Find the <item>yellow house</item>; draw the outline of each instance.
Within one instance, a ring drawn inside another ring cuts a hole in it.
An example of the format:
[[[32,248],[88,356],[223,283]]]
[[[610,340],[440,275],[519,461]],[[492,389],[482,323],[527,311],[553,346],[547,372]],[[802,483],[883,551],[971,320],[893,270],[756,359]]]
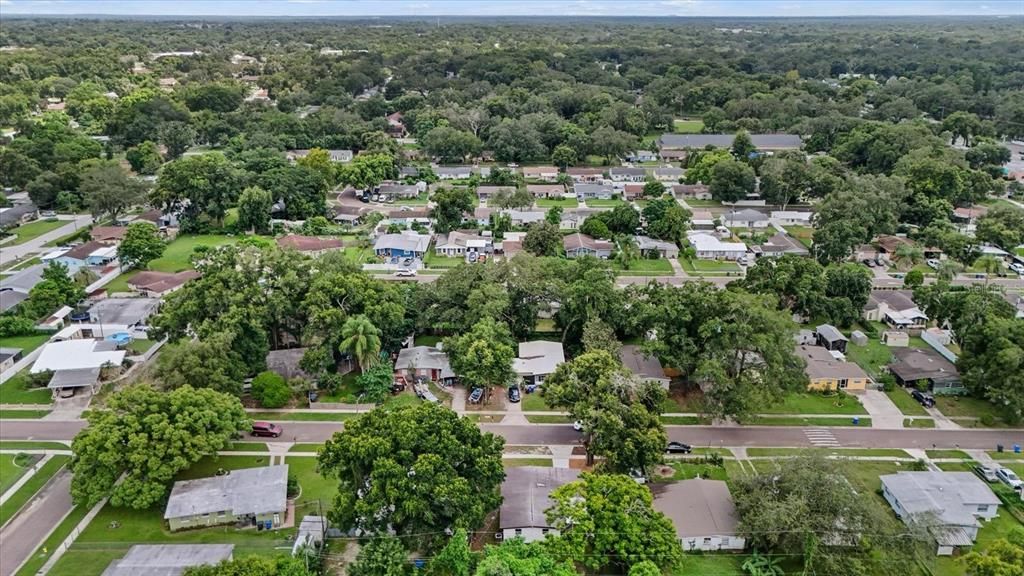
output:
[[[797,346],[797,352],[806,362],[805,372],[809,379],[808,389],[820,391],[831,390],[865,390],[872,381],[870,377],[856,364],[837,359],[826,349],[818,346],[806,345]]]

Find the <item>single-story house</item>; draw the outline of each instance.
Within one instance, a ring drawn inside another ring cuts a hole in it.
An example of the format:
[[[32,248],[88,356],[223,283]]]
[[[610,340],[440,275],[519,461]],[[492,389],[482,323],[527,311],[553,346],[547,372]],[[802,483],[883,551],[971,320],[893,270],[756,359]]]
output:
[[[642,235],[636,235],[635,239],[638,249],[643,253],[652,253],[656,252],[661,258],[677,258],[679,254],[679,248],[674,243],[656,239]]]
[[[770,238],[764,243],[759,246],[752,247],[751,250],[755,256],[759,258],[764,256],[775,257],[787,254],[792,254],[802,256],[806,256],[810,253],[805,246],[797,240],[784,233],[780,232]]]
[[[180,226],[178,215],[175,213],[165,213],[159,209],[151,209],[140,214],[135,221],[147,221],[152,223],[161,229],[174,229]]]
[[[542,211],[520,210],[510,210],[506,213],[510,216],[513,226],[527,226],[534,223],[539,222],[544,220],[546,216],[546,212]]]
[[[424,377],[432,381],[450,383],[454,382],[456,376],[451,367],[446,353],[439,349],[431,346],[414,346],[410,348],[404,348],[400,350],[393,371],[413,381],[416,377]]]
[[[683,177],[685,171],[680,168],[672,166],[660,166],[653,169],[654,179],[665,182],[678,182],[679,179]]]
[[[405,199],[416,198],[422,193],[426,191],[426,185],[416,184],[386,183],[380,185],[377,191],[380,195],[395,198]]]
[[[338,163],[346,163],[352,161],[353,157],[353,150],[331,149],[325,150],[329,155],[330,161]],[[310,151],[309,149],[295,149],[286,152],[286,158],[291,161],[306,157]]]
[[[610,257],[614,246],[611,242],[596,239],[584,234],[577,232],[563,237],[563,245],[567,258],[574,258],[582,256],[592,256],[605,259]]]
[[[38,215],[38,207],[29,201],[28,203],[16,204],[10,207],[0,208],[0,229],[12,228],[29,221],[36,219]]]
[[[607,200],[612,198],[614,194],[614,188],[609,185],[593,183],[575,183],[573,187],[573,191],[579,200],[589,200],[596,199]]]
[[[570,176],[574,183],[590,183],[603,181],[604,177],[605,169],[601,168],[577,167],[567,168],[566,173]]]
[[[708,210],[693,210],[690,223],[692,228],[696,230],[705,229],[715,229],[715,216]]]
[[[161,300],[154,298],[106,298],[97,302],[88,310],[89,316],[89,322],[97,324],[114,324],[123,325],[133,328],[139,326],[145,326],[149,317],[158,311]]]
[[[820,391],[849,390],[866,390],[872,382],[871,378],[857,364],[838,359],[826,349],[819,346],[812,346],[802,345],[797,347],[797,354],[805,360],[805,372],[809,379],[808,389]]]
[[[442,180],[469,179],[472,174],[472,166],[438,166],[433,169],[437,177]]]
[[[122,558],[113,560],[103,572],[101,576],[181,576],[187,569],[202,566],[214,566],[233,559],[234,544],[155,544],[151,545],[133,545]]]
[[[620,358],[623,365],[635,376],[644,381],[651,381],[656,383],[667,390],[671,379],[666,375],[662,364],[656,356],[646,354],[638,345],[623,345],[620,352]]]
[[[828,324],[823,324],[816,327],[815,331],[818,344],[827,350],[840,352],[845,354],[847,348],[848,340],[835,326]]]
[[[109,245],[115,245],[119,244],[126,234],[127,227],[121,226],[96,226],[90,230],[90,236],[93,241]]]
[[[67,266],[70,271],[76,271],[81,268],[88,266],[103,266],[115,260],[117,256],[117,247],[94,241],[89,241],[74,247],[55,259]]]
[[[640,183],[627,183],[622,186],[623,196],[625,200],[630,201],[636,200],[642,198],[645,185]]]
[[[453,257],[464,257],[469,261],[473,262],[494,253],[493,238],[481,236],[472,232],[454,231],[450,233],[438,235],[435,242],[435,252],[438,256]]]
[[[653,162],[657,160],[657,156],[655,152],[648,150],[637,150],[626,153],[625,160],[632,163],[643,162]]]
[[[671,186],[672,193],[675,197],[684,199],[691,198],[701,200],[708,200],[712,199],[709,187],[704,184],[675,184]]]
[[[29,371],[33,374],[49,371],[71,370],[101,368],[107,365],[120,366],[126,354],[125,350],[118,350],[115,342],[107,340],[97,340],[89,338],[81,338],[58,341],[53,341],[45,344]]]
[[[730,148],[735,140],[735,134],[677,134],[667,133],[659,137],[659,148],[664,149],[702,149],[710,146],[716,148]],[[766,151],[787,150],[793,150],[801,148],[802,140],[800,136],[795,134],[750,134],[751,141],[755,148]]]
[[[504,540],[520,538],[527,542],[543,540],[548,534],[557,535],[558,531],[551,527],[546,516],[546,511],[555,504],[549,496],[556,489],[579,479],[580,471],[575,469],[543,466],[515,466],[507,469],[501,489],[502,495],[502,502],[499,512],[499,527]]]
[[[616,182],[643,182],[646,178],[646,169],[637,167],[613,167],[609,169],[609,177]]]
[[[936,542],[938,555],[945,556],[952,555],[956,547],[971,547],[976,540],[982,520],[992,520],[997,514],[1001,501],[984,481],[971,472],[921,471],[917,472],[905,471],[881,476],[882,494],[897,515],[907,524],[925,522],[928,530]]]
[[[697,258],[702,259],[727,260],[736,260],[746,255],[747,247],[743,242],[724,242],[712,234],[701,232],[691,232],[687,234],[688,240],[694,249]]]
[[[28,298],[28,291],[22,291],[21,289],[4,287],[0,291],[0,312],[4,312],[15,307]]]
[[[487,207],[476,206],[474,209],[472,217],[466,219],[475,221],[480,226],[486,226],[490,224],[491,215],[497,211]]]
[[[419,167],[412,165],[402,166],[399,170],[399,176],[402,178],[415,178],[419,176],[420,172]]]
[[[684,551],[744,550],[746,544],[745,539],[738,535],[739,517],[728,486],[725,481],[695,478],[677,482],[653,483],[648,485],[654,496],[653,508],[671,520]]]
[[[966,390],[963,385],[956,365],[932,349],[908,348],[894,348],[895,362],[888,366],[890,372],[895,376],[897,383],[904,386],[923,387],[937,395],[964,394]]]
[[[152,271],[143,271],[136,274],[127,281],[127,285],[133,290],[145,296],[159,298],[180,288],[189,281],[201,275],[192,269],[175,273]]]
[[[559,175],[559,169],[554,166],[524,166],[522,169],[522,173],[525,179],[550,181],[552,182],[557,180]]]
[[[723,215],[723,221],[726,226],[732,228],[736,227],[743,228],[765,228],[771,226],[768,217],[763,213],[756,210],[748,209],[734,210],[728,212]]]
[[[268,351],[265,359],[267,370],[275,373],[281,376],[287,380],[298,377],[312,380],[311,375],[304,371],[300,366],[301,361],[308,349],[304,347],[300,347]],[[339,369],[339,373],[346,373],[351,370],[351,363],[343,362]],[[346,366],[349,370],[345,370]]]
[[[560,184],[527,184],[526,189],[536,198],[562,198],[566,191],[564,186]]]
[[[515,192],[515,186],[501,186],[483,185],[477,187],[476,194],[481,201],[488,201],[493,196],[499,192],[511,193]]]
[[[410,226],[415,223],[428,227],[431,222],[430,216],[432,211],[428,208],[418,208],[402,207],[405,209],[393,210],[388,211],[387,218],[389,222],[403,226]]]
[[[331,251],[343,249],[343,243],[341,239],[299,235],[295,234],[289,234],[282,237],[278,237],[276,240],[277,245],[283,249],[292,249],[310,255],[319,255]]]
[[[392,137],[399,138],[406,136],[406,129],[404,122],[403,114],[400,112],[394,112],[386,117],[388,125],[388,132]]]
[[[908,290],[872,290],[867,303],[863,309],[865,320],[883,322],[892,328],[897,328],[905,330],[920,330],[926,327],[929,318],[922,312],[913,300],[912,292]]]
[[[525,382],[535,384],[542,384],[545,378],[554,372],[557,367],[565,361],[563,346],[560,342],[555,342],[538,340],[518,343],[518,357],[513,360],[513,369]]]
[[[895,255],[901,246],[918,247],[916,242],[903,236],[885,235],[880,235],[875,238],[874,242],[877,246],[879,254],[885,256],[890,260],[895,260]],[[920,247],[925,258],[938,258],[942,256],[942,251],[934,247]]]
[[[286,521],[287,509],[287,486],[288,464],[231,470],[225,475],[175,482],[167,502],[164,517],[171,531],[228,524],[261,525],[266,528],[279,527]]]
[[[969,207],[959,207],[954,209],[950,219],[954,222],[970,225],[975,224],[978,218],[987,214],[988,208],[982,205],[976,205]]]
[[[811,226],[811,220],[814,213],[807,211],[771,211],[770,216],[771,222],[782,226]]]
[[[18,348],[0,347],[0,372],[4,372],[22,359],[22,349]]]
[[[659,158],[664,161],[681,161],[686,159],[687,155],[687,151],[682,149],[661,149],[659,152]]]
[[[52,390],[55,398],[64,390],[79,390],[87,388],[95,392],[95,388],[99,381],[101,372],[101,368],[95,367],[93,368],[63,369],[54,371],[48,383],[48,389]]]
[[[431,235],[405,231],[398,234],[384,234],[377,238],[374,244],[374,252],[379,257],[404,258],[422,258],[429,246],[431,239]]]

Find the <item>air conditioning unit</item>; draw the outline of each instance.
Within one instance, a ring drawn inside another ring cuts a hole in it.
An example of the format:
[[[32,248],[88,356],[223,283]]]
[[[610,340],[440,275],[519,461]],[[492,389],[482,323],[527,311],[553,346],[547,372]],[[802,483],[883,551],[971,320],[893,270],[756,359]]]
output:
[[[494,534],[494,539],[499,542],[503,540],[503,534],[502,532],[498,532]]]

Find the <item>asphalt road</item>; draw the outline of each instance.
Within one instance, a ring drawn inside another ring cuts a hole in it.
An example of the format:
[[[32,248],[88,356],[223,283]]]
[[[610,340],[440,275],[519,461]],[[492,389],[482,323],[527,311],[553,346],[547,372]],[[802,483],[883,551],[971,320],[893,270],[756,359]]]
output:
[[[57,218],[68,223],[24,243],[16,245],[5,245],[0,248],[0,262],[11,262],[32,253],[45,251],[44,245],[48,242],[64,237],[92,223],[92,217],[88,215],[78,215],[72,216],[62,215]]]
[[[73,507],[70,492],[71,474],[66,469],[59,472],[48,484],[46,489],[34,497],[18,515],[0,531],[0,541],[3,545],[3,552],[0,556],[0,576],[10,576],[17,570],[39,545],[55,529],[58,524]]]
[[[744,426],[740,427],[688,426],[666,426],[669,438],[699,446],[755,447],[811,447],[815,445],[807,431],[828,430],[842,447],[901,448],[957,448],[994,450],[997,444],[1003,444],[1008,449],[1014,444],[1024,444],[1024,430],[969,430],[906,429],[899,430],[843,427],[817,428]],[[503,436],[509,444],[552,445],[570,445],[578,442],[580,436],[568,425],[517,425],[481,424],[480,428]],[[70,440],[85,425],[84,421],[37,421],[4,421],[0,427],[0,439],[57,440]],[[285,433],[282,440],[302,442],[322,442],[342,428],[341,423],[281,421]]]

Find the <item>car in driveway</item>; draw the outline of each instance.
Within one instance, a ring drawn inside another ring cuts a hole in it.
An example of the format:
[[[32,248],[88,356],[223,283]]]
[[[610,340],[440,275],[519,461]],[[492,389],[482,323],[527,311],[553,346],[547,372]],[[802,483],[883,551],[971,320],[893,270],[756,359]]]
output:
[[[484,390],[481,388],[474,388],[470,393],[468,397],[468,401],[473,404],[479,403],[482,399]]]
[[[935,404],[935,400],[932,395],[927,393],[920,390],[914,390],[911,392],[911,396],[924,407],[933,407]]]
[[[251,431],[251,435],[258,437],[260,436],[278,438],[283,432],[283,428],[279,425],[274,423],[259,421],[257,421],[252,423]]]
[[[516,385],[508,388],[508,398],[510,402],[515,403],[520,402],[521,398],[521,394],[519,389]]]
[[[1014,471],[1004,467],[1005,468],[1000,468],[995,472],[998,479],[1015,490],[1019,490],[1024,486],[1024,482],[1018,477]]]
[[[937,270],[940,266],[940,261],[936,259],[928,259],[927,261],[926,259],[926,264],[931,268]]]
[[[667,444],[666,449],[666,453],[675,454],[688,454],[692,452],[692,446],[681,442],[672,441]]]
[[[997,474],[995,469],[987,466],[978,465],[973,467],[973,472],[984,480],[990,483],[995,483],[999,481]]]

